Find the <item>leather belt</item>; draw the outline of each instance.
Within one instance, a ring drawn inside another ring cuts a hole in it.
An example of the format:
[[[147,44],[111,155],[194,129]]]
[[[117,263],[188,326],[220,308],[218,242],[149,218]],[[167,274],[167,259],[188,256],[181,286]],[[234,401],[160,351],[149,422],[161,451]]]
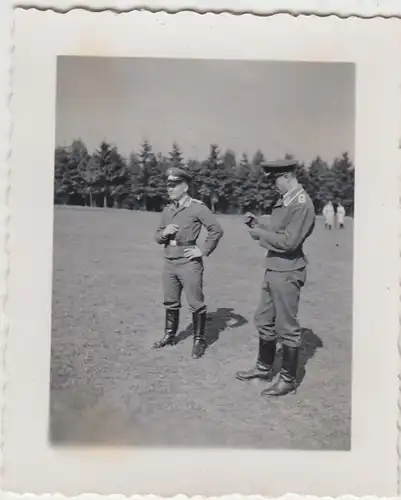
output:
[[[169,243],[169,245],[174,246],[178,246],[182,247],[187,246],[194,246],[196,245],[196,241],[182,241],[170,240]]]

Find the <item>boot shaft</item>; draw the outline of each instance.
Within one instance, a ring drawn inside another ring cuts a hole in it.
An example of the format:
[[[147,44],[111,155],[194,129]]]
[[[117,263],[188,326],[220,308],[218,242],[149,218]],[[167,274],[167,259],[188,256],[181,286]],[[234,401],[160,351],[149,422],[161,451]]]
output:
[[[175,335],[178,329],[179,321],[179,310],[177,309],[166,309],[165,316],[165,333],[169,335]]]
[[[192,316],[193,330],[194,338],[197,339],[204,339],[205,334],[206,320],[206,313],[207,312],[203,311],[200,313],[193,313]]]
[[[279,379],[270,387],[262,391],[261,395],[275,397],[284,396],[290,393],[294,393],[297,389],[297,379],[296,381],[298,364],[299,348],[283,345],[283,355],[282,366]]]
[[[273,365],[276,353],[276,340],[265,340],[259,337],[259,348],[256,365],[248,370],[244,370],[237,372],[236,379],[243,380],[260,379],[268,381],[271,381],[273,377]]]
[[[173,345],[175,341],[174,339],[178,329],[179,323],[179,309],[165,309],[165,322],[164,333],[163,338],[153,344],[153,348],[160,348],[164,347],[168,345]]]
[[[282,372],[282,377],[286,380],[291,382],[295,382],[297,377],[298,362],[299,356],[299,348],[295,347],[290,347],[283,344],[283,349]]]
[[[276,340],[267,340],[260,338],[259,339],[258,363],[258,364],[264,367],[272,368],[274,362],[276,354]]]
[[[199,313],[193,313],[192,317],[193,327],[193,332],[194,340],[192,352],[192,357],[197,359],[203,356],[205,352],[206,348],[205,336],[206,316],[206,311]]]

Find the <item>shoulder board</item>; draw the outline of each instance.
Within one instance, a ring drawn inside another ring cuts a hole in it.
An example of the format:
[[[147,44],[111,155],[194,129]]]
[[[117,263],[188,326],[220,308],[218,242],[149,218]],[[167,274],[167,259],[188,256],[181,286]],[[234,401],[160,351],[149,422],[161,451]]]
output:
[[[204,202],[200,200],[193,198],[192,197],[192,201],[196,203],[204,205]]]

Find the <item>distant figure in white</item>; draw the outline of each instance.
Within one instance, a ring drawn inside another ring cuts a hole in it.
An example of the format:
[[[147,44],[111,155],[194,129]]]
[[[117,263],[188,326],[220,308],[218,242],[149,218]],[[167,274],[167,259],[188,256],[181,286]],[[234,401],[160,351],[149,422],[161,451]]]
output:
[[[344,227],[344,219],[346,214],[344,206],[339,202],[337,208],[337,215],[336,213],[337,219],[337,224],[339,228],[343,229]]]
[[[331,201],[329,201],[324,207],[322,212],[324,217],[325,225],[325,227],[331,230],[333,226],[334,220],[334,207]]]

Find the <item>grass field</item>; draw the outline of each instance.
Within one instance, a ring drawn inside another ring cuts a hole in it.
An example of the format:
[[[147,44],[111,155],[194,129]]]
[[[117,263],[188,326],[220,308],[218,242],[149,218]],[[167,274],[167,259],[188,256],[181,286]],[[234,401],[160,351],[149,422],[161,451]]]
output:
[[[252,321],[262,279],[264,250],[249,237],[240,217],[232,216],[219,217],[226,233],[218,248],[205,262],[205,291],[209,307],[208,334],[209,348],[201,360],[191,359],[192,340],[189,334],[190,317],[185,300],[181,318],[181,341],[174,347],[157,350],[149,348],[162,334],[164,316],[161,285],[162,249],[152,239],[161,214],[117,210],[55,207],[53,319],[52,324],[51,409],[51,439],[56,444],[114,444],[132,446],[223,447],[346,450],[350,448],[352,331],[352,258],[353,235],[352,220],[346,220],[345,230],[326,231],[320,218],[314,233],[305,247],[310,263],[307,282],[301,299],[300,319],[304,332],[301,373],[306,374],[296,395],[271,400],[259,396],[266,383],[258,381],[242,382],[235,379],[236,370],[251,367],[255,360],[258,340]]]

